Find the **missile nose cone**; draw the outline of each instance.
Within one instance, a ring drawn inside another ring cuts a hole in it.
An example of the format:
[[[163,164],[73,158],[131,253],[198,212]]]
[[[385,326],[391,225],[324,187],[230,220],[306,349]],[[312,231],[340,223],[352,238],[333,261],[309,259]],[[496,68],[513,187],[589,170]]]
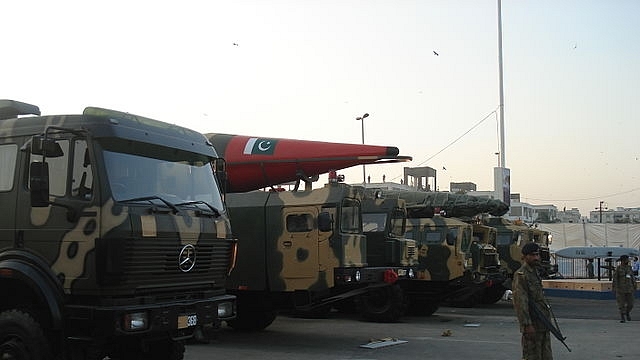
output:
[[[399,149],[396,147],[387,147],[386,151],[386,155],[391,156],[395,156],[399,155]]]

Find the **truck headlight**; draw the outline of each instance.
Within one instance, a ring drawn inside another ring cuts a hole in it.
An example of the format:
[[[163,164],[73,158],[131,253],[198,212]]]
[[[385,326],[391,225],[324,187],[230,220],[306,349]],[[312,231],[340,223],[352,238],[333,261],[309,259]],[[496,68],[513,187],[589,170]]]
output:
[[[218,304],[217,313],[218,311],[218,317],[220,318],[224,318],[231,317],[233,314],[233,303],[229,302],[223,302]]]
[[[134,313],[125,314],[123,320],[123,327],[125,331],[137,331],[146,330],[149,324],[148,320],[148,316],[146,312],[140,312]]]

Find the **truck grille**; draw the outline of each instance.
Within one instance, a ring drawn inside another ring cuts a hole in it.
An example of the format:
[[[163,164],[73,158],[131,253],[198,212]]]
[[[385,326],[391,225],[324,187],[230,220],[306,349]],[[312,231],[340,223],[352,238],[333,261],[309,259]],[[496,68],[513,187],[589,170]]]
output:
[[[489,254],[484,254],[484,266],[487,267],[494,267],[499,268],[499,261],[498,257],[496,253],[491,253]]]
[[[188,272],[181,271],[178,265],[180,252],[183,246],[178,241],[168,241],[164,239],[129,239],[125,241],[123,267],[120,285],[142,287],[151,287],[160,286],[164,288],[173,286],[182,287],[191,287],[205,283],[215,287],[223,287],[232,254],[232,241],[225,239],[212,239],[200,240],[195,244],[196,254],[195,266]]]

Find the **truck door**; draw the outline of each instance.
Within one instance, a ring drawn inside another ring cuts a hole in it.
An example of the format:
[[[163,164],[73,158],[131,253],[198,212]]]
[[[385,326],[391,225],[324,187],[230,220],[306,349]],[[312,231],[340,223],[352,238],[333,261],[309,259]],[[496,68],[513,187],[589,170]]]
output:
[[[4,212],[0,218],[0,248],[14,247],[16,204],[16,195],[18,188],[16,179],[18,179],[17,171],[18,145],[15,143],[0,144],[0,175],[0,202]]]
[[[51,204],[45,207],[31,207],[28,185],[28,174],[24,177],[26,184],[20,187],[19,203],[16,222],[17,235],[24,247],[41,255],[52,267],[54,271],[64,283],[65,289],[69,289],[73,280],[90,275],[85,269],[86,257],[94,248],[94,241],[99,235],[99,209],[94,191],[94,173],[90,159],[86,140],[78,138],[57,140],[63,155],[55,157],[45,157],[49,167],[49,200]],[[42,155],[31,154],[27,162],[42,161]],[[25,171],[29,172],[29,164],[25,163]]]
[[[304,207],[300,208],[284,208],[282,218],[284,222],[283,233],[278,244],[278,249],[281,253],[283,258],[282,273],[283,279],[311,279],[315,280],[318,276],[319,268],[318,246],[319,236],[317,226],[315,225],[318,214],[318,210],[313,207]]]

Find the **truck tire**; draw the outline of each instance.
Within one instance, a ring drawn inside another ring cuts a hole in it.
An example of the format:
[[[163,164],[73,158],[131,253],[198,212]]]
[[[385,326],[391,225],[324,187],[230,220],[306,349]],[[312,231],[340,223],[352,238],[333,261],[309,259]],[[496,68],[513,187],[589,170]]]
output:
[[[391,285],[374,289],[358,297],[358,309],[362,317],[367,321],[380,322],[397,322],[405,312],[407,305],[402,289],[397,285]]]
[[[343,300],[334,304],[334,308],[340,313],[347,314],[352,314],[357,313],[357,306],[356,302],[353,298],[349,298],[344,300]]]
[[[328,318],[332,310],[332,305],[326,305],[310,310],[303,310],[295,309],[292,315],[298,318],[315,319],[324,319]]]
[[[483,304],[493,304],[499,301],[503,296],[506,290],[502,285],[498,284],[488,288],[486,288],[484,292],[480,301]]]
[[[0,359],[51,359],[52,355],[49,349],[48,343],[40,324],[29,314],[20,310],[12,309],[0,313]]]
[[[239,310],[235,319],[227,321],[227,325],[236,330],[249,331],[259,331],[263,330],[273,323],[276,317],[276,312],[272,310],[257,311],[243,311]]]
[[[421,297],[415,296],[417,297],[411,297],[408,308],[408,314],[415,316],[430,316],[438,310],[439,306],[439,302],[430,301]]]

